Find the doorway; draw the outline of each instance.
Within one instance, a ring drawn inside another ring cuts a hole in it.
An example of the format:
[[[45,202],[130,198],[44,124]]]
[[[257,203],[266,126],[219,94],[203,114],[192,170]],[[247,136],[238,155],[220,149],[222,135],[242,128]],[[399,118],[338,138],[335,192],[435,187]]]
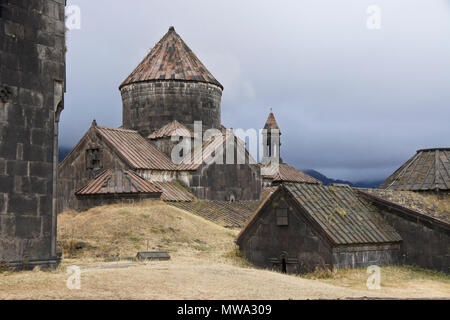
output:
[[[287,273],[287,268],[286,259],[284,258],[282,258],[281,267],[281,272],[283,273]]]

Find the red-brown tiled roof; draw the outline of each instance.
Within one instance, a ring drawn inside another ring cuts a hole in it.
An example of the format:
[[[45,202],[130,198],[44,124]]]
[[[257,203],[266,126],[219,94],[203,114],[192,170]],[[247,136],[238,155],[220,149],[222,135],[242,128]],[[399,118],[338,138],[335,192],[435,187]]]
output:
[[[279,131],[279,127],[273,113],[271,112],[268,117],[268,118],[264,127],[264,129],[278,129]]]
[[[204,141],[201,149],[199,148],[190,154],[182,160],[178,167],[179,170],[184,171],[184,170],[189,171],[196,170],[209,158],[211,158],[214,153],[218,151],[225,151],[226,145],[230,139],[234,139],[234,143],[239,144],[245,150],[245,145],[240,139],[236,137],[232,131],[227,131],[225,134],[222,127],[222,136],[214,136]],[[245,152],[247,157],[251,157],[247,151]]]
[[[176,32],[172,26],[164,37],[160,40],[150,52],[131,74],[125,80],[120,87],[133,83],[145,81],[158,80],[173,80],[196,81],[214,84],[222,88],[223,87],[206,68],[202,63]]]
[[[76,192],[76,195],[89,195],[112,194],[123,194],[146,193],[161,193],[162,191],[151,183],[130,170],[115,169],[117,170],[108,169],[104,171],[96,177],[90,181],[87,185]]]
[[[279,163],[279,166],[272,166],[269,164],[261,167],[261,174],[263,178],[272,180],[275,182],[294,182],[301,183],[318,184],[322,183],[318,180],[295,168],[285,163]]]
[[[162,194],[161,199],[168,202],[177,201],[193,201],[197,199],[192,192],[186,187],[182,185],[178,182],[158,182],[154,181],[156,182],[151,182],[157,187],[162,190]]]
[[[175,164],[163,153],[157,149],[154,145],[141,136],[137,131],[132,130],[103,127],[95,127],[95,128],[112,148],[116,150],[119,155],[125,161],[134,169],[168,170],[172,171],[177,169]]]
[[[157,139],[167,137],[171,137],[175,136],[182,137],[193,137],[193,133],[190,130],[180,123],[178,121],[174,120],[174,121],[166,125],[150,134],[148,138],[151,139]]]

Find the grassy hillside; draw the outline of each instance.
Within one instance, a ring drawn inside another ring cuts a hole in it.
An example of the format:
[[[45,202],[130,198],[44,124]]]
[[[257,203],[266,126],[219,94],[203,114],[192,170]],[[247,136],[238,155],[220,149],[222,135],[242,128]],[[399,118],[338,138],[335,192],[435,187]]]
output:
[[[66,212],[59,215],[58,220],[58,238],[60,246],[63,250],[64,258],[95,258],[108,259],[118,257],[134,257],[138,251],[147,251],[147,244],[150,251],[166,251],[186,255],[222,256],[233,250],[234,242],[237,232],[229,230],[196,216],[158,201],[146,201],[135,205],[114,205],[94,208],[86,212],[79,213],[75,212]]]
[[[413,298],[449,298],[450,286],[449,277],[435,272],[408,267],[386,267],[381,269],[381,290],[368,290],[366,286],[367,274],[365,269],[330,271],[319,271],[306,275],[287,275],[272,271],[253,268],[242,259],[233,244],[237,231],[231,231],[197,216],[157,201],[147,201],[136,205],[114,205],[95,208],[83,213],[67,212],[59,215],[59,241],[64,249],[64,258],[61,265],[55,271],[30,271],[18,273],[0,269],[0,299],[324,299],[374,297]],[[112,258],[134,257],[138,251],[147,249],[147,239],[150,250],[169,250],[172,257],[170,261],[108,261]],[[81,290],[69,290],[66,286],[68,276],[66,268],[74,265],[82,268]]]

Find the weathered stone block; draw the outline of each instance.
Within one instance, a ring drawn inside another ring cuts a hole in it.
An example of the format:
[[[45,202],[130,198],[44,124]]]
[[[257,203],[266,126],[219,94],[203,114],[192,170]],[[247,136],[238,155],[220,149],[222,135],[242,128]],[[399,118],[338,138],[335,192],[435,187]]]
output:
[[[16,221],[15,236],[24,239],[33,239],[41,237],[41,223],[42,217],[23,216],[19,216],[15,218]]]
[[[4,193],[8,193],[12,191],[14,188],[14,177],[8,176],[0,176],[0,192]]]
[[[6,171],[7,175],[12,176],[27,176],[28,174],[28,162],[22,161],[16,161],[10,160],[8,161],[7,162],[7,166]]]
[[[37,208],[38,210],[38,204],[36,196],[34,196],[23,194],[9,194],[8,201],[8,213],[14,213],[17,215],[37,215],[38,213]]]
[[[31,162],[30,165],[30,175],[33,176],[41,178],[47,178],[52,175],[53,165],[52,163],[44,162]]]

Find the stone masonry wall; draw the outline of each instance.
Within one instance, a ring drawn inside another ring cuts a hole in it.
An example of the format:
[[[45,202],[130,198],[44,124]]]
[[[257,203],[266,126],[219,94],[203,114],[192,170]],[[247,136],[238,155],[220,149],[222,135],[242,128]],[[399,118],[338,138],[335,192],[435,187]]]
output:
[[[168,81],[154,81],[133,84],[125,86],[121,89],[123,104],[123,128],[137,130],[146,138],[152,132],[175,120],[183,124],[188,128],[193,129],[194,121],[203,121],[203,129],[215,128],[220,129],[221,121],[221,102],[222,90],[218,86],[210,84],[198,82]]]
[[[18,268],[30,268],[36,265],[47,267],[54,267],[58,260],[56,250],[56,217],[54,209],[55,170],[57,153],[57,124],[59,120],[59,114],[63,107],[63,97],[65,77],[65,49],[64,0],[0,0],[0,263],[5,263]]]
[[[214,164],[208,165],[204,164],[194,173],[189,177],[189,186],[192,190],[198,199],[216,200],[225,201],[237,201],[260,200],[261,196],[261,183],[260,170],[256,165],[244,164]]]
[[[283,257],[285,259],[286,265],[286,271],[289,273],[300,273],[312,271],[317,267],[322,268],[331,268],[333,263],[332,248],[330,244],[299,214],[295,210],[295,205],[289,200],[284,192],[279,192],[267,205],[262,213],[261,212],[257,222],[253,225],[245,237],[239,244],[239,248],[247,259],[254,264],[263,268],[270,268],[281,270]],[[284,226],[277,225],[277,218],[275,212],[277,208],[287,208],[288,212],[288,225]]]
[[[338,247],[333,249],[333,266],[338,269],[352,268],[367,267],[371,265],[383,266],[388,265],[395,265],[399,264],[400,244],[388,244],[384,245],[372,245],[354,246]]]
[[[311,224],[299,210],[297,206],[284,191],[278,191],[260,213],[258,220],[251,227],[244,238],[240,240],[238,244],[240,249],[249,261],[260,267],[282,270],[284,259],[287,273],[301,273],[313,271],[317,268],[322,269],[326,268],[331,269],[336,268],[338,269],[364,267],[371,265],[394,265],[399,263],[400,243],[364,245],[353,245],[335,246],[328,241],[321,231]],[[277,224],[276,209],[287,208],[288,225],[281,226]]]
[[[57,212],[60,213],[65,210],[76,210],[80,208],[75,192],[86,185],[94,177],[105,169],[131,169],[128,165],[118,157],[116,153],[103,141],[94,128],[90,128],[86,135],[81,139],[79,143],[59,166],[57,202]],[[87,150],[92,150],[97,148],[100,153],[98,169],[94,170],[89,169],[87,163]]]
[[[448,228],[443,228],[438,225],[429,223],[417,218],[415,219],[399,213],[391,209],[380,206],[383,209],[382,214],[384,219],[395,228],[402,238],[403,242],[401,248],[401,263],[409,265],[416,265],[422,267],[450,273],[450,232]]]

